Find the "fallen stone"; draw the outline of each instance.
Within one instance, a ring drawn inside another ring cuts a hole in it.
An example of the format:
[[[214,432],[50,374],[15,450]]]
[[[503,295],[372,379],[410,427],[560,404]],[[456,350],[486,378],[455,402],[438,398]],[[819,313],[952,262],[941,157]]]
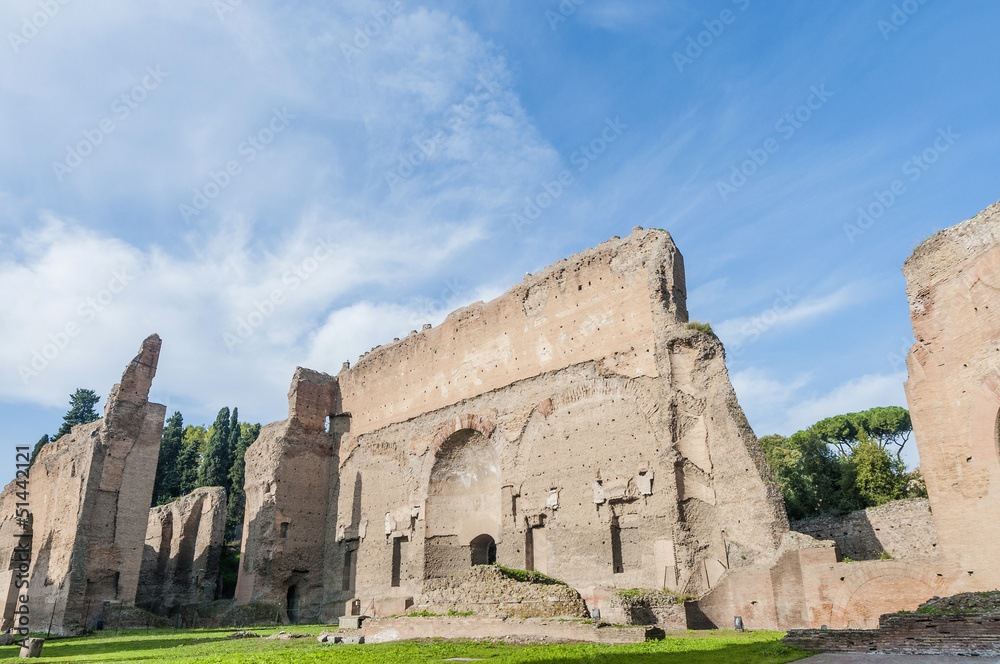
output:
[[[29,638],[24,639],[19,655],[22,658],[33,658],[40,657],[44,639],[40,638]]]

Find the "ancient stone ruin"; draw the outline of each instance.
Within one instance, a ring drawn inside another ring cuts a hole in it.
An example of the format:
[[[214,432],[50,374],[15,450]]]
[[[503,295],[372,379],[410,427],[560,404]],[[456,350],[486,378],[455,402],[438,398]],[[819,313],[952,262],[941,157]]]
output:
[[[30,471],[29,498],[31,517],[29,602],[32,630],[45,630],[50,622],[56,633],[87,624],[101,612],[103,602],[135,603],[149,510],[165,412],[165,406],[148,402],[149,389],[156,370],[161,344],[158,335],[147,338],[108,397],[103,419],[73,428],[71,432],[43,447]],[[12,481],[0,495],[0,556],[11,562],[8,570],[0,571],[0,605],[6,625],[12,624],[19,594],[25,594],[16,584],[20,558],[14,548],[29,539],[16,537],[25,530],[15,520],[18,487]]]
[[[907,357],[908,377],[906,391],[923,470],[943,555],[957,564],[974,589],[988,590],[1000,587],[1000,530],[995,526],[1000,508],[1000,305],[1000,202],[973,218],[938,233],[918,247],[904,265],[911,316],[916,343]]]
[[[875,628],[882,614],[913,608],[932,597],[1000,586],[1000,534],[990,527],[1000,509],[1000,427],[1000,208],[999,204],[925,242],[904,265],[916,342],[908,358],[907,396],[930,498],[856,513],[789,525],[777,486],[729,382],[722,345],[711,332],[688,322],[682,257],[666,231],[637,229],[530,275],[499,298],[455,311],[442,323],[373,350],[335,375],[298,367],[290,387],[288,419],[267,425],[246,454],[246,502],[237,602],[279,608],[283,621],[330,621],[346,614],[389,616],[420,606],[488,616],[580,616],[595,610],[633,623],[648,615],[666,628],[729,626],[737,615],[748,629]],[[0,553],[7,561],[0,604],[7,627],[17,618],[20,579],[27,577],[33,628],[59,632],[93,624],[108,602],[137,605],[167,615],[215,598],[226,508],[223,490],[208,488],[149,511],[165,408],[147,401],[161,342],[149,336],[109,397],[104,417],[44,446],[30,474],[31,523],[16,522],[17,485],[12,482],[0,495]],[[568,585],[516,586],[518,569],[556,577]],[[462,632],[477,629],[467,621],[448,625]],[[515,571],[478,567],[495,561]]]
[[[136,605],[161,615],[172,615],[184,606],[213,600],[217,597],[219,565],[223,547],[226,512],[226,495],[223,487],[202,487],[176,500],[149,510]]]
[[[334,376],[299,368],[289,391],[289,419],[268,425],[246,455],[246,512],[237,600],[280,602],[289,620],[328,620],[355,609],[384,615],[425,592],[432,580],[467,574],[472,566],[492,562],[553,575],[580,591],[590,609],[601,608],[615,588],[665,588],[699,595],[715,586],[730,568],[749,565],[772,554],[788,526],[779,492],[728,380],[722,345],[715,336],[688,325],[683,259],[666,231],[636,229],[626,239],[615,238],[530,276],[499,298],[455,311],[441,324],[374,350]]]

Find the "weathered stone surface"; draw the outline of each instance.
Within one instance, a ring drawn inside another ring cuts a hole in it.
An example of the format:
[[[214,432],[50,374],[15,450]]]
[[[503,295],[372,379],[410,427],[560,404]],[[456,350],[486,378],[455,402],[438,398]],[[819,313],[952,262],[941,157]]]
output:
[[[137,605],[162,615],[169,615],[181,605],[215,600],[219,574],[219,566],[224,540],[226,501],[225,489],[218,487],[202,487],[170,503],[150,509],[148,519],[139,586],[136,598]]]
[[[24,658],[33,658],[40,657],[44,642],[44,638],[25,638],[20,649],[19,657]]]
[[[880,558],[883,552],[898,560],[917,560],[938,557],[938,539],[928,499],[910,499],[891,502],[881,506],[857,511],[843,516],[827,515],[790,523],[792,530],[809,535],[819,540],[834,540],[842,556],[857,560],[872,560]]]
[[[628,238],[612,240],[531,275],[498,299],[455,311],[443,323],[366,354],[354,368],[343,368],[336,377],[299,368],[289,394],[289,419],[266,426],[246,457],[247,505],[238,601],[273,600],[289,607],[288,619],[323,620],[345,613],[344,602],[359,597],[364,613],[389,598],[421,598],[427,580],[463,575],[476,562],[498,561],[514,568],[531,568],[565,580],[596,607],[616,588],[649,587],[700,593],[714,585],[731,565],[746,565],[773,552],[787,526],[780,495],[729,383],[722,345],[715,337],[687,327],[683,261],[667,232],[637,229]]]
[[[475,566],[462,576],[431,579],[425,582],[420,604],[415,609],[441,614],[470,612],[478,616],[493,617],[534,618],[589,618],[589,613],[577,590],[564,585],[534,583],[518,581],[509,578],[492,566]]]
[[[1000,382],[1000,202],[969,220],[940,232],[922,244],[903,265],[916,345],[908,353],[906,392],[923,474],[927,483],[935,537],[923,508],[914,503],[893,505],[838,520],[823,519],[796,526],[811,533],[843,542],[842,548],[869,559],[879,545],[899,560],[838,563],[832,541],[824,550],[800,541],[783,542],[777,562],[734,571],[697,604],[702,615],[721,626],[740,614],[750,629],[831,628],[875,628],[880,614],[913,609],[931,597],[995,589],[1000,582],[1000,530],[993,527],[1000,514]]]
[[[102,601],[135,602],[150,502],[165,411],[165,406],[146,401],[157,364],[161,343],[157,334],[148,337],[109,395],[103,418],[89,424],[75,426],[72,431],[42,448],[30,472],[29,496],[32,524],[30,579],[28,590],[32,630],[46,629],[51,618],[54,632],[68,631],[71,625],[86,623],[99,614]],[[0,604],[6,624],[11,624],[16,603],[18,564],[13,553],[23,529],[14,519],[17,487],[12,481],[0,496],[0,557],[12,564],[0,574]]]
[[[967,571],[976,590],[1000,587],[1000,529],[995,527],[1000,512],[1000,444],[998,413],[1000,409],[1000,202],[971,219],[936,234],[917,249],[904,265],[915,343],[907,358],[908,377],[906,391],[923,471],[943,553]]]

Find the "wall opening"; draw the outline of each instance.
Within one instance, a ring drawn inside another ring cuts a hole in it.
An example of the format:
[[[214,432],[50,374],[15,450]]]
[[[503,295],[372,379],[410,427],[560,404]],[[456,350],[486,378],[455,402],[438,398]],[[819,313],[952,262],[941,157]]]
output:
[[[297,586],[293,584],[288,588],[286,596],[286,611],[287,617],[290,623],[294,623],[298,622],[299,616],[300,597]]]
[[[425,547],[430,547],[434,552],[425,551],[425,578],[438,578],[461,574],[467,571],[472,548],[474,564],[487,564],[490,559],[490,546],[474,545],[472,541],[486,536],[493,545],[492,561],[496,559],[495,542],[501,538],[503,499],[499,455],[490,440],[477,430],[462,429],[449,436],[440,446],[430,474],[425,514]]]
[[[288,532],[289,526],[289,522],[282,522],[280,525],[280,535],[281,539],[287,539]]]
[[[403,544],[409,541],[406,537],[398,537],[393,539],[392,563],[391,572],[391,587],[400,587],[401,583],[401,578],[403,554]]]
[[[344,565],[342,579],[342,590],[347,591],[353,591],[355,586],[357,554],[355,550],[348,548],[344,553]]]
[[[534,562],[534,544],[533,529],[529,527],[525,532],[525,571],[535,571]]]
[[[473,566],[478,565],[493,565],[496,561],[496,544],[494,539],[490,535],[484,534],[476,537],[470,542],[471,556],[471,563]]]
[[[621,531],[617,518],[614,518],[611,523],[610,534],[611,542],[612,562],[613,574],[624,573],[622,554]]]

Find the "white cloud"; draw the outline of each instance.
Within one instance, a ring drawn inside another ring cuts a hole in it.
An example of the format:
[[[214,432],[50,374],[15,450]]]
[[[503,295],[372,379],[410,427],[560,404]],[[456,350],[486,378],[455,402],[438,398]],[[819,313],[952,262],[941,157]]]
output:
[[[809,389],[813,381],[809,375],[801,374],[785,378],[758,368],[751,368],[732,374],[731,379],[739,400],[755,432],[760,436],[776,433],[788,436],[828,417],[883,406],[907,406],[903,384],[907,377],[905,372],[886,374],[867,374],[836,386],[827,392],[818,394]],[[904,460],[912,467],[920,464],[913,441],[904,450]]]
[[[797,294],[793,290],[781,289],[776,291],[774,300],[769,307],[755,315],[728,319],[712,327],[720,337],[729,345],[735,346],[752,342],[769,331],[813,322],[857,303],[859,287],[848,285],[826,296],[797,301]]]

